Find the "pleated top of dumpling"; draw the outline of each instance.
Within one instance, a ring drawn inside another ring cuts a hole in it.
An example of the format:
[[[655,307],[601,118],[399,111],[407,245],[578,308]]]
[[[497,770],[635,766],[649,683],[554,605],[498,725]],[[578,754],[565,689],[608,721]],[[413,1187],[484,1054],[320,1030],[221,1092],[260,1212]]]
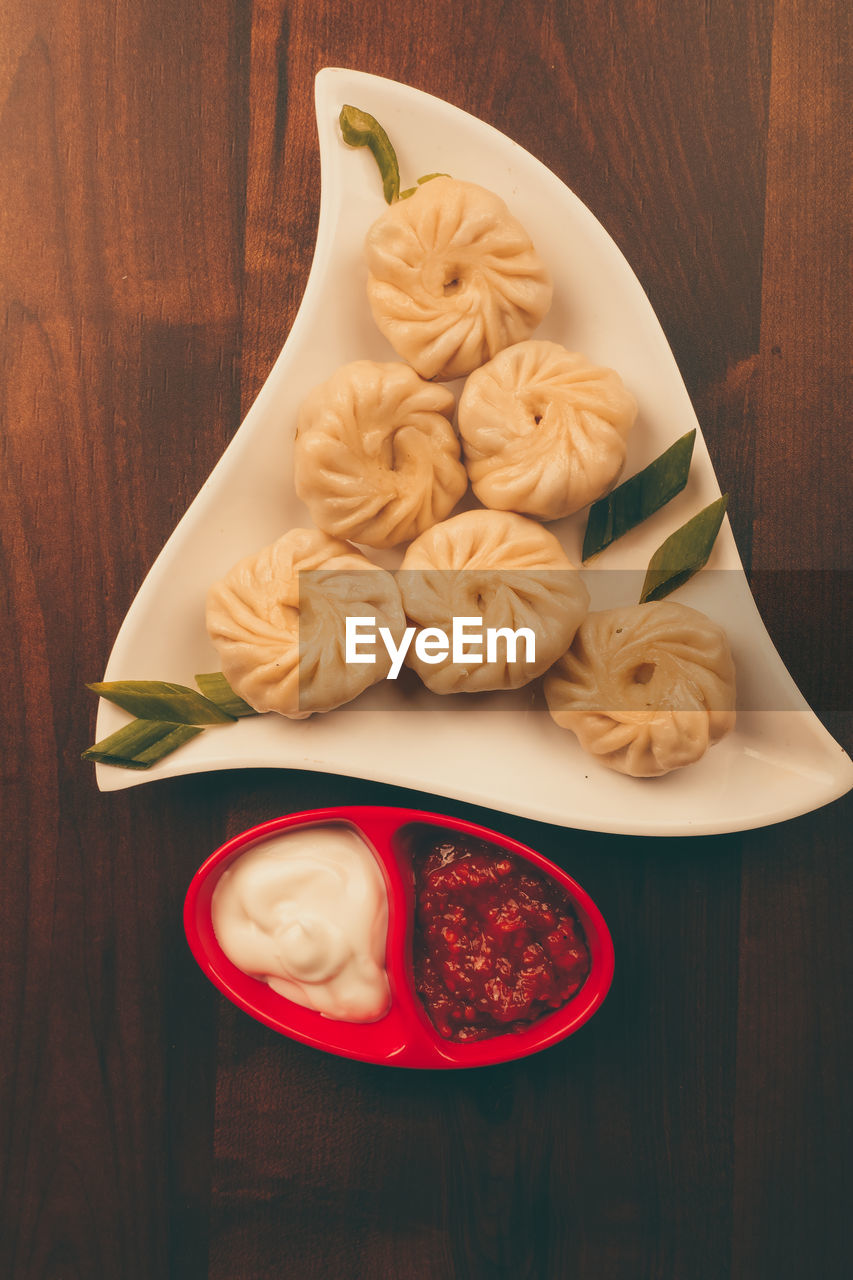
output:
[[[296,720],[343,705],[386,676],[391,664],[386,650],[378,646],[375,661],[346,662],[346,617],[372,617],[375,626],[386,626],[398,642],[406,626],[399,591],[393,575],[371,563],[357,548],[315,529],[292,529],[271,545],[237,563],[207,594],[206,627],[220,658],[222,672],[234,690],[258,712],[274,711]]]
[[[473,643],[443,657],[423,656],[416,645],[409,649],[406,660],[431,691],[441,694],[520,688],[547,669],[569,645],[589,606],[589,596],[580,574],[555,536],[539,524],[513,513],[473,509],[434,526],[410,545],[397,576],[407,617],[424,629],[437,629],[451,637],[455,619],[475,625]],[[476,620],[481,624],[482,643],[476,637]]]
[[[636,418],[637,404],[617,373],[553,342],[534,339],[519,343],[503,351],[468,378],[459,401],[458,422],[468,473],[476,496],[489,508],[517,511],[548,522],[573,514],[606,493],[618,478],[626,457],[626,440]]]
[[[299,410],[294,457],[294,485],[316,524],[328,534],[385,549],[409,541],[449,514],[467,488],[467,475],[461,461],[459,440],[450,421],[456,403],[450,389],[425,381],[406,363],[359,360],[339,367],[326,382],[312,389]]]
[[[392,205],[371,227],[364,242],[368,269],[368,298],[376,324],[397,353],[410,363],[423,378],[447,380],[466,375],[504,348],[530,336],[552,305],[552,282],[526,231],[497,195],[475,184],[440,176],[423,183],[413,195]]]
[[[611,769],[636,777],[655,777],[695,762],[735,725],[735,669],[726,634],[720,626],[699,611],[672,601],[660,601],[590,613],[578,630],[572,646],[546,676],[545,693],[551,715],[557,724],[574,732],[583,748]]]

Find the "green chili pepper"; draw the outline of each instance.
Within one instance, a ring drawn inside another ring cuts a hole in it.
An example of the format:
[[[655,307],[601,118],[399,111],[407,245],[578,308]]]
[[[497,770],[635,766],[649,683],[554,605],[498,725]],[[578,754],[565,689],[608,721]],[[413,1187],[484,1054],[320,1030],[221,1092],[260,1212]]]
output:
[[[341,110],[339,121],[343,138],[348,145],[355,147],[368,146],[375,159],[381,175],[385,200],[389,205],[400,197],[400,181],[398,161],[393,146],[383,128],[373,116],[368,113],[350,105],[345,105]]]

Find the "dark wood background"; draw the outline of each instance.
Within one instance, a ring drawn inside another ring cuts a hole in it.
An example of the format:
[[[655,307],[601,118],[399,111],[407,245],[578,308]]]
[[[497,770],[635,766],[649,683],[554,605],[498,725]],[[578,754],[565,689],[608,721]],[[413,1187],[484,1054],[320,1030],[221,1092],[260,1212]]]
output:
[[[599,902],[615,936],[618,974],[605,1007],[577,1037],[534,1059],[475,1073],[411,1073],[349,1063],[280,1038],[227,1005],[196,969],[182,936],[181,901],[193,871],[226,835],[284,810],[351,801],[405,802],[407,793],[336,777],[259,771],[186,778],[104,797],[78,753],[92,739],[95,705],[83,682],[100,677],[118,626],[145,573],[251,404],[289,330],[308,275],[318,203],[312,76],[322,65],[348,65],[405,81],[444,97],[509,133],[566,181],[610,230],[650,295],[694,399],[768,627],[797,681],[830,730],[849,745],[850,447],[844,400],[851,313],[844,209],[848,185],[850,9],[842,0],[541,0],[357,4],[347,0],[6,0],[0,55],[3,293],[2,365],[3,711],[0,1014],[0,1274],[44,1280],[327,1278],[346,1280],[835,1278],[849,1273],[851,1094],[850,802],[781,825],[733,837],[654,841],[573,833],[442,802],[445,809],[491,821],[563,862]]]

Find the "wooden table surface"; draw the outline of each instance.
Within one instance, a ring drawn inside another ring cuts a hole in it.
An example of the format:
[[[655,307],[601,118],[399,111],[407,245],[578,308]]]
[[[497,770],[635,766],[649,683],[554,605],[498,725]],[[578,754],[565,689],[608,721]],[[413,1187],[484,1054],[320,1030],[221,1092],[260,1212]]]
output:
[[[0,70],[4,325],[2,335],[3,732],[0,1125],[0,1274],[36,1280],[321,1278],[359,1280],[836,1278],[850,1266],[851,1017],[849,799],[776,827],[730,836],[656,841],[567,832],[445,801],[440,808],[495,824],[560,860],[599,902],[614,935],[618,973],[605,1007],[578,1035],[536,1058],[471,1073],[406,1072],[348,1062],[279,1037],[222,1000],[191,960],[180,925],[183,894],[196,867],[227,835],[280,812],[346,802],[408,802],[401,790],[319,774],[237,771],[178,779],[104,796],[79,754],[94,734],[94,699],[83,683],[100,677],[120,622],[149,567],[250,406],[293,322],[309,269],[319,199],[312,79],[322,65],[354,66],[429,90],[504,130],[564,179],[608,229],[649,293],[695,403],[765,621],[790,671],[831,732],[850,748],[850,444],[845,402],[850,306],[846,209],[850,8],[839,0],[541,0],[352,4],[342,0],[136,0],[10,0],[4,8]]]

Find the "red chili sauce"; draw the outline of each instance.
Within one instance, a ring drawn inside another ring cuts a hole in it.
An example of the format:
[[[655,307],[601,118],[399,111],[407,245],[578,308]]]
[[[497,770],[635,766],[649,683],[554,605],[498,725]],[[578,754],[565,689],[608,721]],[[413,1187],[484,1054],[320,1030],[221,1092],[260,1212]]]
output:
[[[416,909],[414,948],[415,987],[440,1035],[454,1041],[478,1040],[511,1031],[521,1032],[542,1015],[563,1005],[578,991],[590,971],[590,952],[568,895],[558,883],[523,860],[506,853],[488,843],[459,833],[443,832],[414,854]]]

